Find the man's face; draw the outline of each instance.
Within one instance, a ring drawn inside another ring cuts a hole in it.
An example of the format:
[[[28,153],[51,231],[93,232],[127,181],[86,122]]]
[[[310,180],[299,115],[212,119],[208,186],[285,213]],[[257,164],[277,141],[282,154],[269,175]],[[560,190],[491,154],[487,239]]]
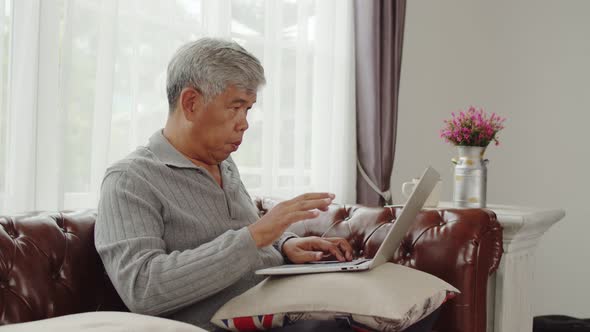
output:
[[[243,89],[239,89],[231,84],[225,91],[211,100],[206,104],[202,102],[195,104],[195,112],[194,125],[191,131],[191,141],[203,148],[206,155],[201,157],[202,161],[209,163],[212,161],[218,163],[228,158],[231,153],[237,150],[242,141],[244,132],[249,128],[247,118],[248,111],[256,101],[257,94],[248,92]]]

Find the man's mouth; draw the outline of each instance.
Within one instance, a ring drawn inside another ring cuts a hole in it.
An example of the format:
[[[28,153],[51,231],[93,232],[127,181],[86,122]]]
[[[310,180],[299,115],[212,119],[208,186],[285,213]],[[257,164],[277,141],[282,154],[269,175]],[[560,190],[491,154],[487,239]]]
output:
[[[230,143],[234,151],[238,149],[241,143],[241,141],[237,141]]]

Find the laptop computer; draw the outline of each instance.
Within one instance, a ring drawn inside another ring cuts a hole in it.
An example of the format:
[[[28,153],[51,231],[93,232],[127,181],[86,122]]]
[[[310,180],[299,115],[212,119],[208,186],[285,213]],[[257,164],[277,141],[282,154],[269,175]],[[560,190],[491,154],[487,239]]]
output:
[[[357,259],[349,262],[327,261],[312,262],[304,264],[290,264],[257,270],[255,274],[264,275],[282,275],[303,274],[327,272],[355,271],[368,270],[374,268],[387,262],[393,257],[403,238],[409,229],[440,177],[439,173],[431,167],[427,167],[420,179],[413,192],[410,196],[397,219],[393,224],[373,259]]]

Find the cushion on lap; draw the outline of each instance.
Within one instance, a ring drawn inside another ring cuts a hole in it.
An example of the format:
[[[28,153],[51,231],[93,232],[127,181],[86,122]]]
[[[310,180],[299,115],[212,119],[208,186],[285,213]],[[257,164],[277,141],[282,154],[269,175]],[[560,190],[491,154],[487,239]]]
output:
[[[392,263],[387,263],[368,271],[308,274],[287,276],[272,276],[240,295],[231,300],[218,310],[211,320],[213,324],[230,331],[254,331],[289,325],[301,320],[344,320],[357,330],[376,331],[401,331],[430,314],[459,292],[456,288],[436,277],[427,273]]]

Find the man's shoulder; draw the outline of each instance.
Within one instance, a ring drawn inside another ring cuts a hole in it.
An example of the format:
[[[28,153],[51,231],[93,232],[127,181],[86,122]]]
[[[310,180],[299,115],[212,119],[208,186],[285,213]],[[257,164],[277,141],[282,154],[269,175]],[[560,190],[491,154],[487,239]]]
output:
[[[123,199],[127,200],[127,194],[139,197],[154,207],[160,206],[162,196],[157,193],[162,191],[164,181],[159,181],[161,174],[161,167],[166,167],[147,147],[140,147],[131,153],[108,167],[102,180],[101,187],[101,201],[106,197],[111,197],[110,199],[114,200]],[[128,200],[125,204],[130,204]]]
[[[118,173],[127,175],[131,173],[135,173],[139,172],[141,173],[150,169],[150,167],[154,167],[161,163],[147,147],[141,146],[134,151],[129,154],[125,157],[121,159],[110,165],[107,169],[105,174],[105,178],[110,175]]]

